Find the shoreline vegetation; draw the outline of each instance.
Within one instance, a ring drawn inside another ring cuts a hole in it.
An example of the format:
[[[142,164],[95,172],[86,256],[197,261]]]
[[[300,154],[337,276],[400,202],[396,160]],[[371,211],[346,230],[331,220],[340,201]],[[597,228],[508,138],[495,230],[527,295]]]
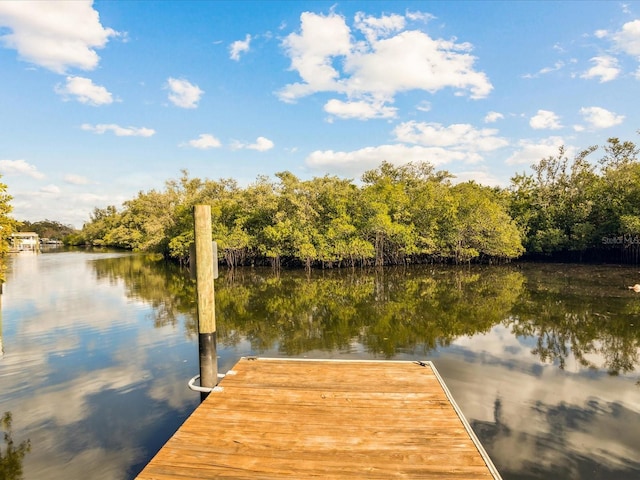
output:
[[[290,172],[278,172],[273,179],[262,175],[245,188],[232,179],[215,180],[191,178],[185,169],[179,179],[167,181],[163,190],[143,191],[120,207],[95,208],[82,230],[65,234],[65,244],[112,247],[162,254],[166,258],[186,265],[193,236],[192,206],[205,203],[212,206],[213,239],[217,241],[221,259],[228,266],[264,265],[313,268],[397,265],[424,263],[502,263],[521,258],[531,259],[633,263],[640,262],[640,149],[632,142],[611,137],[595,162],[591,160],[600,149],[595,145],[573,154],[561,146],[557,154],[543,159],[531,166],[531,173],[516,174],[507,188],[481,186],[473,181],[454,184],[451,173],[436,170],[428,161],[397,166],[384,161],[378,168],[365,172],[359,182],[330,175],[303,181]]]

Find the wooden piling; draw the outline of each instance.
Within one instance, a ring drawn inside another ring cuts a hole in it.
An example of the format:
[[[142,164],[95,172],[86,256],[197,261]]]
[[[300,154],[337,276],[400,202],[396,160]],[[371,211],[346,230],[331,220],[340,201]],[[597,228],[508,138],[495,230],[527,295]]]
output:
[[[218,379],[216,341],[213,256],[212,239],[211,207],[207,205],[195,205],[194,210],[194,226],[196,269],[197,308],[199,343],[200,369],[200,386],[210,388],[216,387]]]

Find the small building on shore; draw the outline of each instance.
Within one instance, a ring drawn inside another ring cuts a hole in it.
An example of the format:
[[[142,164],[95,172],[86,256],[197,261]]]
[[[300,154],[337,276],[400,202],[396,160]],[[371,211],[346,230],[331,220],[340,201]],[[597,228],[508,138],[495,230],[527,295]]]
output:
[[[10,241],[10,247],[9,251],[12,253],[27,252],[38,252],[40,249],[40,244],[38,234],[34,232],[15,232],[11,234]]]

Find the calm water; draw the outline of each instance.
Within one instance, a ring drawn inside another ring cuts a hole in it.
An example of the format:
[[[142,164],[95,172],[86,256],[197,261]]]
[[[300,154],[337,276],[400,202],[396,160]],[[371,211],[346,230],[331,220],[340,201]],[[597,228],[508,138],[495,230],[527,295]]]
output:
[[[540,264],[487,268],[416,268],[378,272],[350,271],[283,272],[277,277],[271,270],[248,269],[222,275],[216,284],[219,370],[224,373],[243,355],[331,358],[432,359],[504,479],[640,479],[640,296],[626,287],[640,281],[639,268]],[[199,371],[193,282],[182,272],[148,256],[110,253],[58,252],[10,258],[2,302],[0,374],[0,414],[10,413],[11,429],[4,422],[25,479],[132,479],[198,404],[200,395],[187,389],[187,381]],[[7,471],[7,442],[0,443],[0,478],[19,478],[14,467]]]

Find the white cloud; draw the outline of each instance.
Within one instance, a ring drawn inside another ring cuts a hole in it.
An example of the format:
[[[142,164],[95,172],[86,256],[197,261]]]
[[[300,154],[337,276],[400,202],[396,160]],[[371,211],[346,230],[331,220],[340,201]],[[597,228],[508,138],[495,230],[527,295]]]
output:
[[[0,1],[0,26],[8,27],[11,32],[0,36],[0,40],[6,48],[15,49],[23,60],[44,67],[57,73],[65,73],[68,68],[79,68],[85,70],[92,70],[99,64],[99,57],[95,50],[104,47],[110,38],[119,35],[112,28],[105,28],[101,25],[98,12],[94,10],[90,0],[68,1],[23,1]]]
[[[282,44],[291,61],[291,69],[299,74],[302,82],[289,84],[277,92],[281,100],[288,102],[319,92],[333,92],[346,95],[347,101],[340,103],[333,102],[329,107],[343,112],[354,107],[361,107],[357,115],[349,114],[349,118],[380,118],[381,107],[371,109],[371,117],[363,117],[363,102],[373,105],[383,105],[392,102],[397,93],[412,90],[421,90],[433,93],[445,88],[454,88],[459,95],[467,94],[473,98],[482,98],[487,96],[493,88],[484,73],[474,70],[475,57],[469,54],[472,48],[470,43],[458,43],[448,40],[436,40],[421,31],[405,29],[405,17],[397,15],[383,16],[378,18],[356,14],[354,27],[364,34],[364,40],[357,41],[354,34],[343,17],[332,12],[326,16],[305,12],[300,16],[301,24],[299,33],[292,33],[286,37]]]
[[[484,122],[487,123],[495,123],[497,120],[504,119],[504,115],[501,113],[493,111],[491,111],[487,113],[487,114],[484,118]]]
[[[337,88],[338,71],[332,66],[332,58],[349,55],[351,47],[350,31],[342,16],[332,13],[327,16],[318,15],[311,12],[303,12],[300,17],[301,23],[301,33],[292,33],[285,38],[282,44],[291,60],[291,70],[295,70],[302,78],[303,83],[290,84],[278,93],[283,101],[294,101],[298,98],[320,91],[331,91]]]
[[[180,145],[181,146],[189,146],[195,148],[204,150],[214,148],[221,147],[221,142],[217,138],[210,134],[200,134],[198,138],[189,141]]]
[[[356,118],[361,120],[375,118],[392,118],[396,116],[396,108],[385,106],[383,102],[362,100],[360,101],[350,101],[344,102],[337,99],[331,99],[325,104],[324,109],[326,112],[340,118],[346,119],[351,118]]]
[[[87,78],[75,76],[70,76],[66,78],[66,82],[65,86],[58,84],[55,89],[55,92],[65,97],[72,96],[81,103],[96,106],[110,104],[113,102],[112,94],[104,87],[93,84],[92,80]]]
[[[96,125],[84,124],[80,126],[82,130],[89,131],[99,134],[103,134],[110,131],[117,136],[131,136],[150,137],[157,133],[152,129],[144,127],[124,127],[114,124],[98,124]]]
[[[406,13],[406,18],[412,21],[420,21],[426,23],[437,18],[437,17],[429,13],[417,11],[414,12],[408,11]]]
[[[261,136],[257,138],[255,143],[253,144],[248,145],[246,148],[255,150],[260,151],[267,151],[273,148],[274,147],[274,143],[270,140],[264,137]]]
[[[558,61],[551,67],[546,67],[542,68],[539,72],[539,74],[545,74],[560,70],[561,69],[566,65],[563,61]]]
[[[420,111],[427,112],[431,111],[432,107],[430,102],[426,101],[421,101],[416,107],[416,109]]]
[[[355,14],[354,22],[354,26],[363,33],[369,43],[373,43],[381,37],[385,38],[396,32],[401,31],[405,26],[405,17],[397,14],[388,15],[384,15],[380,17],[366,16],[362,11]]]
[[[563,128],[559,121],[559,118],[554,112],[546,110],[538,110],[537,114],[531,118],[529,124],[534,129],[546,129],[555,130]]]
[[[90,183],[88,179],[85,177],[79,175],[73,174],[68,174],[63,177],[65,182],[70,184],[77,185],[86,185]]]
[[[636,57],[640,57],[640,20],[634,20],[623,25],[622,30],[613,34],[612,37],[617,47],[629,55]]]
[[[274,142],[265,137],[261,136],[257,138],[255,143],[249,144],[236,141],[232,143],[231,148],[235,150],[240,149],[247,149],[259,151],[268,151],[274,147]]]
[[[425,123],[411,121],[400,124],[392,131],[398,143],[367,147],[352,151],[317,150],[308,155],[305,161],[308,167],[325,172],[329,171],[346,176],[359,176],[367,170],[378,167],[383,161],[398,165],[414,162],[428,162],[435,166],[447,164],[453,162],[478,163],[483,161],[482,153],[496,150],[508,145],[508,140],[498,136],[496,129],[478,129],[468,124],[455,124],[444,126],[438,123]],[[498,184],[495,179],[487,184]]]
[[[601,39],[606,38],[609,34],[608,30],[600,29],[594,32],[594,36],[597,38]]]
[[[437,147],[409,146],[401,144],[368,147],[349,152],[328,150],[312,152],[305,160],[306,164],[311,168],[323,171],[331,170],[332,172],[346,176],[359,176],[366,171],[377,167],[384,161],[399,165],[411,162],[417,163],[426,161],[435,166],[446,164],[455,161],[475,161],[475,156],[466,152],[458,151]]]
[[[50,194],[56,194],[60,193],[60,188],[55,185],[51,184],[46,186],[45,186],[40,189],[40,192]]]
[[[251,35],[247,34],[244,41],[239,40],[232,43],[229,48],[230,53],[230,57],[232,60],[239,61],[241,53],[249,52],[250,47]]]
[[[41,179],[45,177],[45,175],[38,171],[37,167],[28,163],[24,160],[20,159],[21,160],[0,160],[0,172],[4,175],[24,175],[29,176],[36,179]]]
[[[95,207],[103,208],[109,205],[120,205],[131,198],[140,187],[136,186],[130,187],[127,192],[119,191],[119,180],[102,186],[109,192],[103,193],[96,191],[100,188],[97,184],[91,188],[91,192],[64,192],[64,208],[60,208],[60,202],[52,202],[52,194],[36,190],[12,190],[13,217],[22,220],[36,221],[46,218],[55,219],[64,224],[73,225],[77,228],[81,228],[84,223],[88,221],[90,214]]]
[[[622,115],[618,115],[603,108],[599,107],[584,107],[580,109],[580,113],[588,124],[595,129],[605,129],[622,123],[625,117]]]
[[[505,163],[508,165],[517,165],[522,164],[531,165],[546,157],[557,154],[559,147],[563,145],[564,141],[562,137],[553,136],[536,142],[528,140],[521,140],[518,145],[520,149],[510,156]]]
[[[204,92],[196,85],[190,83],[189,81],[182,79],[169,78],[167,81],[167,87],[171,92],[168,97],[171,102],[175,105],[182,108],[196,108],[199,101]]]
[[[410,121],[398,125],[393,131],[398,141],[405,143],[417,144],[432,147],[445,147],[455,150],[470,152],[483,152],[492,151],[507,146],[509,141],[496,135],[498,131],[494,129],[478,129],[468,124],[453,124],[446,127],[438,123],[421,123]]]
[[[608,82],[617,78],[621,71],[618,65],[618,62],[616,58],[609,56],[599,56],[589,59],[595,65],[581,75],[581,78],[585,78],[589,79],[594,78],[599,78],[600,83]]]
[[[469,54],[472,48],[468,43],[457,44],[452,41],[433,39],[421,31],[404,31],[396,36],[378,41],[367,51],[357,51],[345,60],[345,72],[352,75],[347,82],[351,94],[369,93],[385,97],[394,95],[398,92],[412,90],[423,90],[432,93],[448,87],[453,88],[460,93],[469,90],[471,98],[485,98],[493,88],[484,73],[473,70],[474,57]]]
[[[544,75],[562,69],[565,65],[566,64],[562,61],[558,61],[551,67],[544,67],[534,74],[526,74],[522,76],[525,78],[536,78],[542,75]]]

